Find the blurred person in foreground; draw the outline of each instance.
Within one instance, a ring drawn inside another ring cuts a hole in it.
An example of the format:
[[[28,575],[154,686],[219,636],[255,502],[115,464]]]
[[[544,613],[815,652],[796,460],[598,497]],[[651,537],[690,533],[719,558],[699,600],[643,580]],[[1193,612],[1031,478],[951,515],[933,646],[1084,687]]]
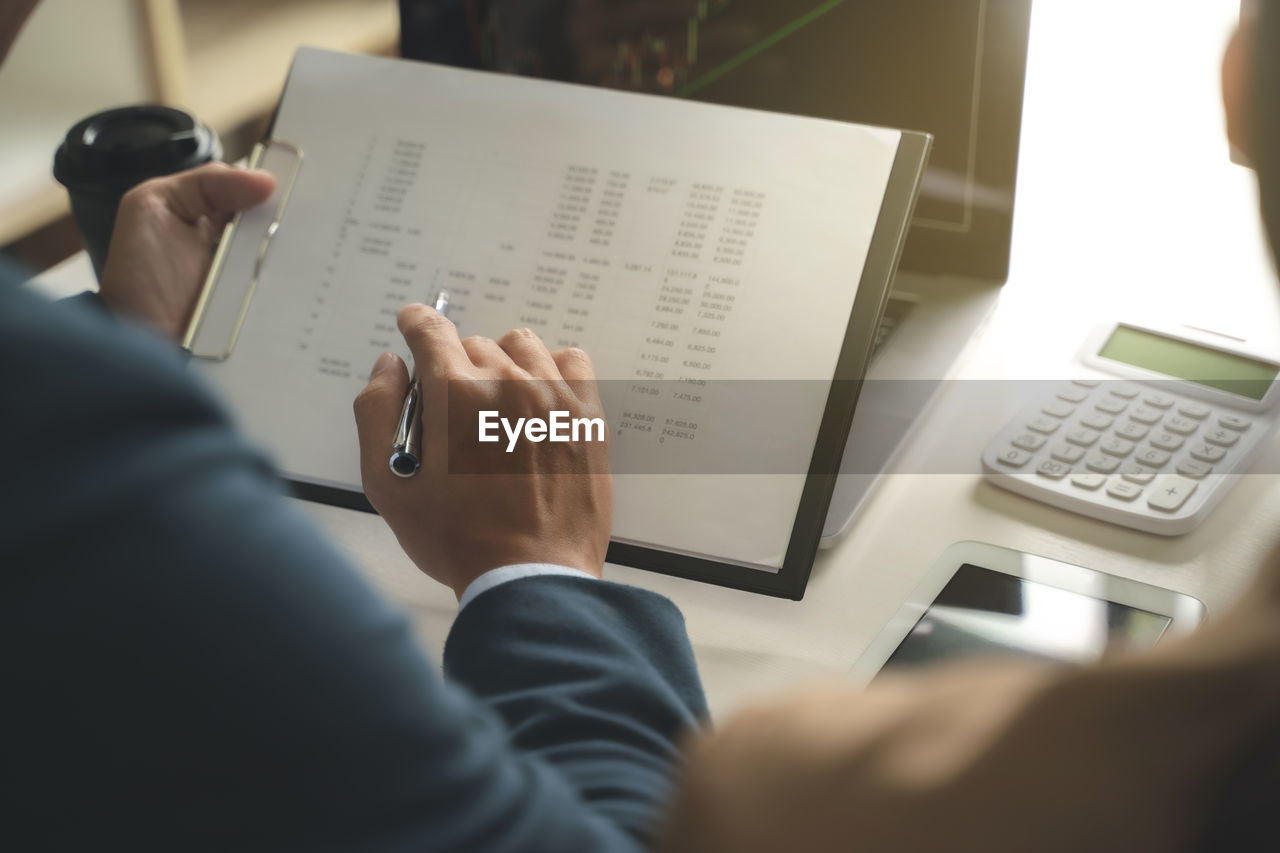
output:
[[[943,665],[908,676],[885,675],[864,691],[841,683],[812,686],[744,710],[708,738],[690,743],[690,766],[658,847],[667,853],[858,851],[1033,853],[1097,851],[1253,851],[1280,849],[1280,558],[1277,550],[1236,605],[1189,637],[1170,640],[1147,652],[1120,655],[1088,668],[993,662]],[[1230,142],[1257,167],[1264,217],[1273,251],[1280,247],[1280,3],[1266,2],[1247,9],[1222,65]]]
[[[0,755],[3,835],[10,849],[609,851],[644,847],[669,794],[680,734],[698,725],[706,706],[680,613],[660,595],[600,580],[613,503],[607,450],[603,444],[534,445],[500,476],[449,477],[439,409],[428,404],[424,468],[413,480],[398,480],[387,468],[388,443],[410,378],[404,363],[390,353],[379,359],[355,406],[365,490],[418,567],[456,592],[461,608],[444,648],[444,675],[420,652],[405,616],[374,593],[332,545],[285,501],[269,465],[240,439],[216,400],[188,375],[177,345],[222,223],[271,194],[272,176],[215,164],[141,185],[123,200],[98,296],[49,304],[0,271],[0,377],[9,403],[0,426],[4,497],[0,510],[0,718],[6,733]],[[504,377],[531,381],[467,384],[450,403],[525,413],[547,402],[578,416],[600,415],[590,360],[578,350],[551,352],[530,332],[460,340],[453,325],[426,306],[411,305],[399,312],[400,327],[421,369],[428,401],[454,379]],[[35,4],[34,0],[0,0],[0,59]]]

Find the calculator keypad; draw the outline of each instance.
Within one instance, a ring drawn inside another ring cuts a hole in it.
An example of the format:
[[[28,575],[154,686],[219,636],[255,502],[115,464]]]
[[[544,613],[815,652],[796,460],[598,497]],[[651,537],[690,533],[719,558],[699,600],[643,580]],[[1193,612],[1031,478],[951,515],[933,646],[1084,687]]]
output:
[[[1195,460],[1210,463],[1217,463],[1222,461],[1226,456],[1226,450],[1220,447],[1216,447],[1208,444],[1201,444],[1192,448],[1189,455]]]
[[[1096,490],[1106,483],[1107,477],[1097,474],[1091,474],[1081,473],[1073,475],[1071,482],[1073,486],[1090,491]]]
[[[1255,442],[1247,437],[1255,420],[1242,414],[1130,382],[1086,380],[1064,384],[1048,394],[1042,403],[1025,411],[1015,428],[991,444],[995,459],[1005,471],[1022,475],[1023,482],[1039,482],[1043,490],[1080,496],[1090,505],[1103,505],[1150,517],[1173,516],[1198,492],[1226,486],[1211,474],[1227,472]],[[1272,425],[1269,420],[1253,432],[1269,433]]]
[[[1036,432],[1046,434],[1051,434],[1057,431],[1063,423],[1059,420],[1049,416],[1041,416],[1030,420],[1027,424],[1027,428]]]
[[[1081,418],[1080,422],[1082,426],[1091,430],[1101,431],[1109,429],[1115,422],[1115,417],[1099,412],[1095,412]]]
[[[1104,474],[1110,474],[1117,470],[1120,466],[1120,461],[1114,457],[1101,454],[1096,454],[1089,457],[1086,461],[1086,466],[1089,471]]]
[[[1100,450],[1104,453],[1115,457],[1122,458],[1126,457],[1133,452],[1136,444],[1132,441],[1115,437],[1110,437],[1103,440],[1100,446]]]
[[[1080,403],[1087,399],[1090,395],[1089,389],[1073,383],[1060,387],[1056,394],[1056,398],[1072,403]]]
[[[1053,400],[1043,406],[1041,411],[1045,414],[1055,418],[1067,418],[1076,412],[1076,406],[1068,402],[1059,400]]]
[[[1148,447],[1139,453],[1135,458],[1141,463],[1152,468],[1159,469],[1169,462],[1172,454],[1154,447]]]
[[[1124,479],[1110,481],[1107,486],[1107,494],[1122,501],[1132,501],[1141,495],[1144,490],[1141,486],[1136,485],[1125,480]]]
[[[1069,464],[1060,462],[1055,460],[1050,459],[1041,462],[1036,471],[1038,475],[1052,479],[1060,479],[1070,473],[1073,467]]]
[[[1239,434],[1228,429],[1219,427],[1213,430],[1207,431],[1204,436],[1204,440],[1210,444],[1222,447],[1230,447],[1237,443],[1239,439]]]
[[[1177,473],[1183,476],[1195,479],[1201,479],[1212,473],[1213,468],[1211,465],[1191,459],[1186,459],[1178,463],[1177,468]]]
[[[1145,438],[1150,432],[1149,428],[1131,420],[1117,427],[1115,431],[1118,436],[1133,441],[1140,441]]]
[[[1151,482],[1155,477],[1156,473],[1154,470],[1138,464],[1133,464],[1124,466],[1121,471],[1121,476],[1128,482],[1139,485],[1145,485]]]
[[[1086,452],[1084,448],[1071,444],[1058,444],[1051,452],[1052,459],[1070,464],[1078,462],[1084,457]]]
[[[1128,413],[1128,416],[1132,421],[1149,426],[1156,424],[1164,417],[1165,413],[1158,409],[1145,406],[1138,406]]]
[[[1188,500],[1198,487],[1198,483],[1176,475],[1169,475],[1160,478],[1152,485],[1148,505],[1155,509],[1170,512],[1176,511]]]
[[[1070,430],[1066,434],[1066,440],[1071,443],[1083,447],[1090,447],[1097,442],[1101,435],[1100,431],[1082,427]]]

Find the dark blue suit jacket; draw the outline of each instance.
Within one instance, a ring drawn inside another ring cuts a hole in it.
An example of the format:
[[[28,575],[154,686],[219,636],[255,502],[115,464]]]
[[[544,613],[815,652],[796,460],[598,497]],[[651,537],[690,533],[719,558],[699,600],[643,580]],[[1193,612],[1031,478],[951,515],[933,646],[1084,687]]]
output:
[[[51,304],[8,285],[0,286],[0,369],[4,398],[0,430],[0,816],[0,845],[11,849],[438,850],[626,850],[641,847],[670,788],[678,737],[706,712],[681,616],[670,602],[646,591],[584,579],[549,577],[512,581],[481,595],[459,615],[444,650],[445,678],[420,653],[404,615],[373,592],[316,530],[287,505],[267,463],[243,444],[216,403],[186,373],[176,349],[81,305]]]

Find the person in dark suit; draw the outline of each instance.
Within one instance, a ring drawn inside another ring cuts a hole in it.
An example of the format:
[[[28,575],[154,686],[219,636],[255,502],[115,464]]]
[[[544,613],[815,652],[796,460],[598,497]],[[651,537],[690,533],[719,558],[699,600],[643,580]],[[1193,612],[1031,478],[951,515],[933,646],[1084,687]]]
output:
[[[213,165],[138,187],[123,202],[98,299],[48,303],[0,271],[0,384],[7,398],[0,424],[0,628],[2,847],[18,850],[635,850],[647,844],[676,773],[679,736],[698,727],[707,710],[681,615],[664,597],[600,579],[611,514],[611,484],[604,445],[556,445],[561,454],[512,454],[512,469],[495,476],[452,478],[430,422],[423,471],[407,482],[386,470],[387,443],[409,378],[403,362],[384,355],[356,406],[367,492],[420,568],[456,591],[462,607],[445,645],[443,678],[418,648],[405,616],[372,591],[336,550],[286,502],[269,464],[240,438],[219,403],[188,374],[174,338],[187,315],[220,222],[271,193],[270,176]],[[551,353],[531,334],[461,341],[451,324],[426,306],[409,306],[399,318],[432,398],[451,379],[497,375],[541,378],[558,390],[557,406],[580,416],[598,413],[589,359],[575,351]],[[536,383],[504,383],[496,398],[477,391],[469,403],[516,411],[536,404]],[[33,5],[29,0],[0,0],[0,57]]]

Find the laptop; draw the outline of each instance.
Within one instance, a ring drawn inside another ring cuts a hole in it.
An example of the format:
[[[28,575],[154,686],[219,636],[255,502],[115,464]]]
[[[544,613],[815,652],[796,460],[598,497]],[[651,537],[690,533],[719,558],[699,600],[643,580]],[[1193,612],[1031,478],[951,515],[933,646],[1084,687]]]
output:
[[[823,543],[830,546],[844,533],[974,333],[989,315],[1007,277],[1032,0],[705,0],[651,5],[653,11],[637,14],[641,4],[594,4],[589,13],[574,15],[571,4],[550,0],[400,0],[403,56],[429,61],[839,120],[921,130],[934,134],[934,149],[895,285],[880,322],[876,351],[859,401],[823,534]]]

